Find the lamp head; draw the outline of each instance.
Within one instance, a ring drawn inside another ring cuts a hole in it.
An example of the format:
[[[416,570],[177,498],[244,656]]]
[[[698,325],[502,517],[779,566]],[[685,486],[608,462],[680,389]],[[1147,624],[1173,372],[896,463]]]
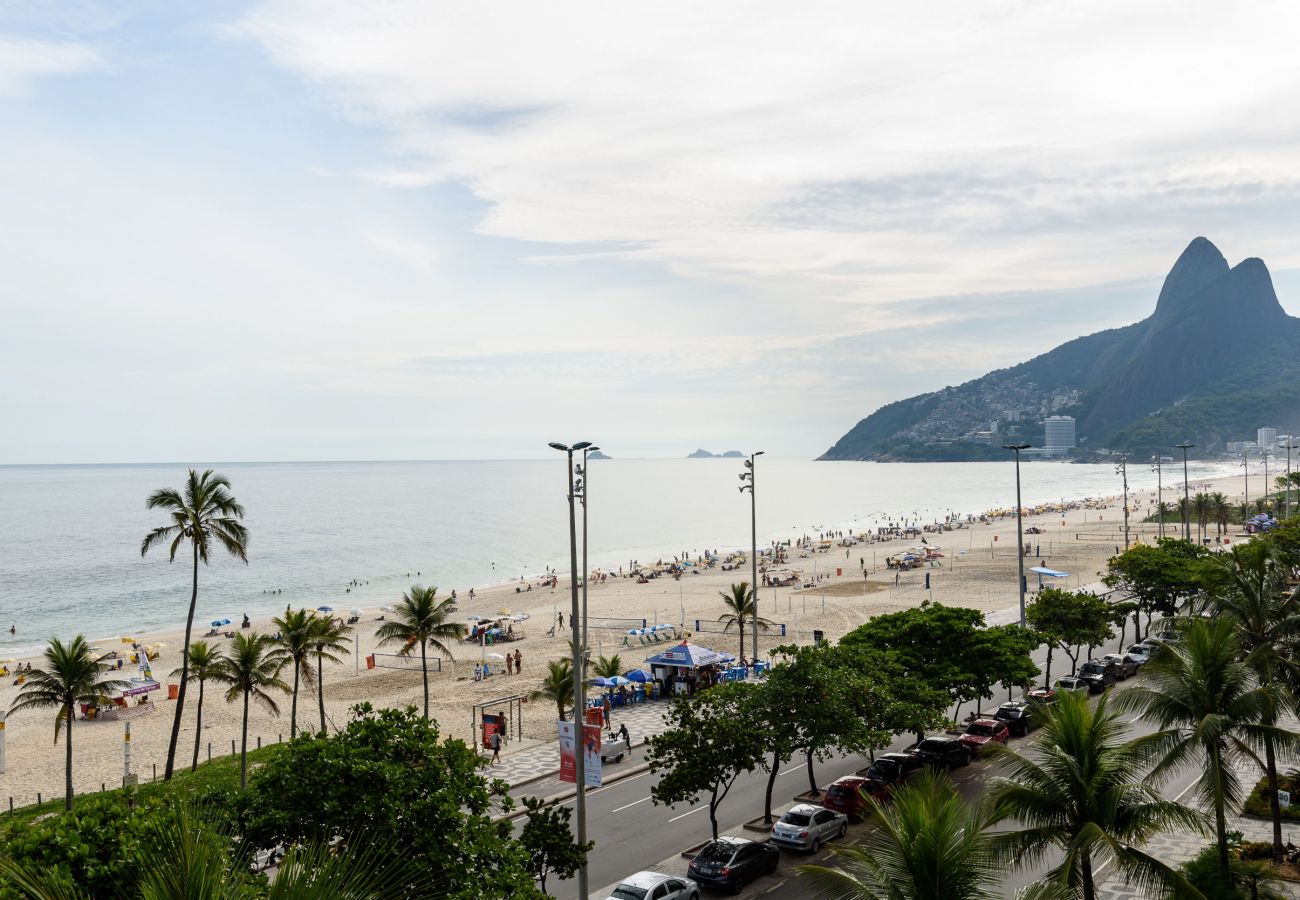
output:
[[[1013,444],[1003,445],[1003,448],[1011,450],[1018,451],[1031,448],[1032,445],[1025,443]]]
[[[570,448],[564,444],[557,442],[551,442],[547,445],[562,452],[568,452]]]
[[[591,442],[587,441],[582,441],[575,443],[572,447],[573,451],[584,450],[591,447]]]
[[[756,451],[751,455],[755,457],[760,455],[764,455],[765,451]]]

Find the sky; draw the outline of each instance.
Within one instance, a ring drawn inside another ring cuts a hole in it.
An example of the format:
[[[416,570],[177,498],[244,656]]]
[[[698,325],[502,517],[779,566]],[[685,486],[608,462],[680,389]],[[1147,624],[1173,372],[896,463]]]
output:
[[[0,0],[0,463],[542,457],[549,441],[595,440],[613,456],[682,456],[698,447],[814,457],[879,405],[1020,362],[1067,339],[1148,316],[1164,274],[1192,237],[1209,236],[1230,260],[1263,257],[1289,313],[1300,314],[1300,120],[1297,4],[984,2],[980,4],[823,2],[508,3],[333,0],[201,3],[155,0]]]

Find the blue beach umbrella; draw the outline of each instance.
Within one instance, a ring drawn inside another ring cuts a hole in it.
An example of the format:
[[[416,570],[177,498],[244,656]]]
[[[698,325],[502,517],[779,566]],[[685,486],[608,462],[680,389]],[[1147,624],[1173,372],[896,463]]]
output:
[[[639,669],[634,669],[625,672],[623,677],[634,683],[649,683],[654,680],[649,673]]]
[[[325,605],[317,607],[317,611],[325,613],[332,613],[334,610],[332,606]]]
[[[598,687],[609,687],[614,686],[611,680],[603,677],[595,677],[589,682],[591,686]]]
[[[610,686],[617,687],[629,685],[633,683],[631,680],[625,677],[616,675],[606,680]]]

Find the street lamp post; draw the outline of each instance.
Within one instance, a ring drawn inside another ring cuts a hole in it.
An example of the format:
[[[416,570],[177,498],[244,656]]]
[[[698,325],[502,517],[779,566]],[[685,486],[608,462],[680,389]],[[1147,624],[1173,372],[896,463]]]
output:
[[[1130,544],[1130,536],[1127,479],[1127,473],[1126,469],[1127,457],[1127,453],[1121,453],[1115,470],[1116,474],[1121,474],[1123,486],[1123,507],[1125,550],[1128,551]]]
[[[1191,442],[1185,441],[1174,447],[1182,450],[1184,470],[1184,501],[1182,513],[1183,523],[1183,540],[1190,542],[1190,511],[1188,465],[1188,459],[1187,454],[1188,450],[1195,447]]]
[[[1263,461],[1264,473],[1264,487],[1263,496],[1266,508],[1264,512],[1267,512],[1267,507],[1269,499],[1270,489],[1268,466],[1268,452],[1267,448],[1261,448],[1261,453]]]
[[[1287,474],[1286,491],[1284,505],[1284,518],[1290,516],[1291,473],[1291,451],[1299,446],[1292,443],[1292,436],[1288,434],[1287,441]]]
[[[589,485],[588,458],[589,454],[599,450],[599,446],[589,446],[582,449],[582,463],[576,470],[579,477],[577,481],[575,490],[582,507],[582,583],[581,604],[583,669],[585,677],[589,654],[588,623],[588,587],[589,573],[587,549],[588,545],[588,532],[587,499],[589,495]]]
[[[1158,534],[1160,538],[1164,538],[1164,526],[1163,519],[1164,513],[1162,496],[1162,462],[1160,454],[1156,453],[1152,458],[1155,464],[1152,468],[1156,471],[1157,477],[1157,486],[1158,500],[1157,504],[1158,520]]]
[[[1018,554],[1019,598],[1019,623],[1022,628],[1026,625],[1025,604],[1026,580],[1025,582],[1022,512],[1020,472],[1019,464],[1021,451],[1030,448],[1029,444],[1004,445],[1004,449],[1014,450],[1015,456],[1016,492],[1017,550]]]
[[[1244,501],[1247,507],[1249,506],[1249,491],[1248,468],[1249,459],[1248,452],[1243,450],[1239,455],[1240,462],[1243,468],[1244,486]]]
[[[751,558],[752,575],[751,590],[752,606],[751,610],[752,640],[751,654],[756,663],[759,655],[758,648],[758,611],[757,604],[758,596],[756,526],[755,465],[757,456],[763,455],[764,451],[754,451],[744,463],[747,471],[740,475],[740,480],[747,482],[739,487],[740,492],[748,491],[751,495]]]
[[[573,712],[575,728],[575,811],[577,823],[576,843],[581,846],[586,845],[585,760],[585,698],[583,668],[579,660],[581,634],[579,619],[579,598],[576,577],[578,563],[575,503],[574,453],[590,447],[590,442],[583,441],[570,446],[552,441],[549,446],[567,454],[567,462],[571,584],[571,610],[573,693]],[[578,871],[578,900],[587,900],[589,890],[586,860]]]

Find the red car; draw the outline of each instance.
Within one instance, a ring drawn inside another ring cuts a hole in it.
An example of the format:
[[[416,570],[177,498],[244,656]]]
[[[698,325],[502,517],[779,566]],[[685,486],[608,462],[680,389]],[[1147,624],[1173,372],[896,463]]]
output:
[[[859,776],[847,776],[839,779],[827,788],[822,804],[825,808],[846,814],[851,818],[862,818],[866,813],[866,804],[861,795],[865,793],[879,802],[885,802],[889,796],[889,788],[883,782]]]
[[[1009,737],[1009,729],[1005,723],[996,719],[981,718],[975,720],[969,724],[959,739],[962,745],[974,756],[978,755],[988,743],[999,743],[1006,744]]]

